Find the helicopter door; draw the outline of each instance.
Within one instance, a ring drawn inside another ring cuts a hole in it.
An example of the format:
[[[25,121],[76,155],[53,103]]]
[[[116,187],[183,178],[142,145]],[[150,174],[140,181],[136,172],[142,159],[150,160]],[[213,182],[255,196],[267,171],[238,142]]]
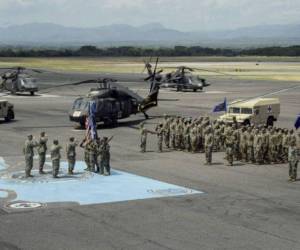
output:
[[[3,117],[4,116],[4,112],[3,114],[4,110],[3,103],[0,103],[0,117]]]

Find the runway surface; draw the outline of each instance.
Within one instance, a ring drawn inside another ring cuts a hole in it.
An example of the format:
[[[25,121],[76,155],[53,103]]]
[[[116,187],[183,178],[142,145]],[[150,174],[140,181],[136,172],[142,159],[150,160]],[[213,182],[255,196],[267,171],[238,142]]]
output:
[[[204,155],[168,151],[157,153],[156,136],[149,136],[147,153],[143,154],[139,152],[139,132],[136,127],[145,117],[139,114],[119,122],[118,128],[105,128],[99,124],[98,132],[102,136],[114,136],[111,146],[111,164],[115,173],[124,173],[124,180],[135,182],[130,184],[114,178],[122,176],[98,177],[86,187],[83,182],[63,191],[70,193],[65,195],[52,193],[60,189],[43,188],[34,190],[21,188],[22,194],[15,192],[13,185],[28,185],[26,182],[21,184],[24,167],[22,147],[27,134],[32,132],[36,138],[43,129],[51,140],[57,137],[63,145],[71,135],[79,140],[83,138],[85,131],[74,129],[74,124],[68,120],[68,112],[74,99],[80,95],[85,95],[93,85],[68,86],[57,88],[44,89],[46,87],[93,78],[99,76],[94,74],[58,74],[48,73],[40,76],[41,93],[33,97],[25,95],[4,97],[15,105],[16,120],[10,123],[0,122],[0,219],[0,249],[172,249],[298,249],[300,241],[300,182],[289,184],[287,165],[258,166],[247,164],[235,163],[233,167],[224,166],[224,153],[213,153],[213,166],[204,166]],[[187,92],[183,93],[165,89],[160,92],[159,106],[149,111],[150,119],[146,121],[146,127],[152,130],[164,113],[172,115],[178,114],[190,117],[208,114],[214,117],[210,112],[215,104],[223,101],[225,96],[229,100],[252,97],[276,91],[275,97],[279,97],[281,102],[281,113],[278,126],[292,128],[296,117],[300,109],[300,88],[293,88],[300,83],[295,82],[241,81],[228,79],[211,81],[212,85],[202,93]],[[139,95],[147,96],[148,84],[138,80],[144,76],[119,74],[124,86],[134,89]],[[109,191],[117,196],[127,198],[111,201],[99,202]],[[9,186],[4,187],[3,181],[12,176],[17,177]],[[50,178],[42,181],[37,173],[35,179],[41,185],[45,182],[49,184]],[[83,160],[83,152],[78,148],[78,159]],[[75,171],[82,174],[82,162]],[[143,193],[142,198],[133,195]],[[84,198],[90,202],[79,202]],[[184,192],[179,190],[196,190]],[[35,170],[38,163],[35,159]],[[73,197],[81,197],[78,201]]]

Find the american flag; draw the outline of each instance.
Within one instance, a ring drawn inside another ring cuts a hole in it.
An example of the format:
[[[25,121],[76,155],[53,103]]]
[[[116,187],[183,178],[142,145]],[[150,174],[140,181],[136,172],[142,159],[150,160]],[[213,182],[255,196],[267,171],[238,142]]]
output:
[[[91,139],[94,140],[98,138],[97,131],[96,115],[96,104],[94,101],[90,101],[89,104],[89,114],[87,118],[86,119],[86,137]]]

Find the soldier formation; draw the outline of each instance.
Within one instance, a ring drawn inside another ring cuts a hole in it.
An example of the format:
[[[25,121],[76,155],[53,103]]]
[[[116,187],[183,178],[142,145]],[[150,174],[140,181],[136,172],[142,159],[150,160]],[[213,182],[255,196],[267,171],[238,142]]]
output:
[[[102,174],[103,175],[110,175],[110,147],[109,143],[113,137],[109,139],[107,137],[103,137],[102,140],[99,138],[93,140],[86,138],[80,143],[80,147],[84,148],[84,159],[87,166],[85,170]],[[39,174],[46,174],[44,170],[44,166],[46,158],[48,137],[47,137],[45,132],[41,132],[39,139],[35,140],[32,135],[28,135],[23,148],[23,154],[24,152],[26,166],[25,167],[25,178],[32,177],[34,176],[31,173],[33,168],[34,148],[37,148],[39,163]],[[58,178],[58,175],[60,167],[61,151],[63,147],[59,143],[59,142],[56,138],[50,148],[50,152],[52,164],[52,172],[53,178]],[[66,152],[66,156],[68,163],[68,174],[73,175],[76,162],[76,148],[78,144],[74,137],[71,137],[65,147]]]
[[[194,119],[190,118],[184,118],[179,116],[175,117],[170,117],[165,115],[163,121],[159,122],[153,132],[141,126],[141,136],[142,140],[141,147],[141,152],[146,152],[146,141],[148,132],[157,134],[158,138],[158,151],[162,153],[162,148],[163,141],[167,149],[187,151],[193,153],[205,153],[206,160],[205,164],[212,165],[212,152],[225,152],[226,156],[227,165],[232,166],[234,161],[238,161],[260,165],[265,164],[290,163],[290,181],[295,181],[297,178],[297,166],[299,158],[300,144],[300,132],[297,136],[294,131],[282,128],[259,126],[246,126],[239,124],[234,120],[232,124],[222,122],[215,120],[211,121],[209,117],[205,116]]]

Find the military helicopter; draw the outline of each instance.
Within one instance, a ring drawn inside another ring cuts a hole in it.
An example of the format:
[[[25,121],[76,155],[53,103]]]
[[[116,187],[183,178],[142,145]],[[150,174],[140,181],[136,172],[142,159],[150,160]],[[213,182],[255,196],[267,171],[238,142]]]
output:
[[[15,67],[11,68],[0,68],[0,69],[4,69],[8,70],[6,71],[0,75],[0,91],[8,91],[12,94],[16,94],[20,92],[28,92],[32,95],[34,95],[38,90],[37,82],[36,79],[31,76],[27,73],[24,71],[30,71],[38,73],[42,73],[42,71],[35,69],[27,69],[23,67]]]
[[[146,112],[146,111],[153,107],[157,106],[158,102],[158,96],[160,88],[155,79],[158,60],[157,59],[155,68],[152,75],[151,80],[150,91],[146,98],[140,96],[129,89],[122,86],[116,83],[116,80],[107,78],[87,80],[71,84],[76,85],[92,83],[97,83],[99,84],[98,88],[91,89],[87,96],[77,98],[74,102],[69,113],[69,118],[71,121],[79,123],[84,128],[89,109],[89,106],[92,101],[96,103],[96,122],[104,122],[104,125],[108,126],[112,126],[116,125],[118,120],[126,118],[132,115],[132,114],[143,113],[147,120],[149,117]]]
[[[175,68],[173,67],[165,67],[164,69],[175,69],[175,71],[162,75],[163,69],[161,69],[156,73],[156,80],[160,85],[161,88],[176,88],[177,91],[193,90],[195,92],[199,90],[202,91],[204,87],[210,86],[210,83],[207,83],[206,79],[202,78],[198,75],[193,74],[191,73],[197,70],[219,73],[220,74],[225,74],[220,72],[197,68],[192,68],[184,66],[180,66]],[[152,66],[150,62],[145,62],[144,60],[145,64],[145,69],[147,69],[149,76],[143,80],[147,81],[152,78]]]

